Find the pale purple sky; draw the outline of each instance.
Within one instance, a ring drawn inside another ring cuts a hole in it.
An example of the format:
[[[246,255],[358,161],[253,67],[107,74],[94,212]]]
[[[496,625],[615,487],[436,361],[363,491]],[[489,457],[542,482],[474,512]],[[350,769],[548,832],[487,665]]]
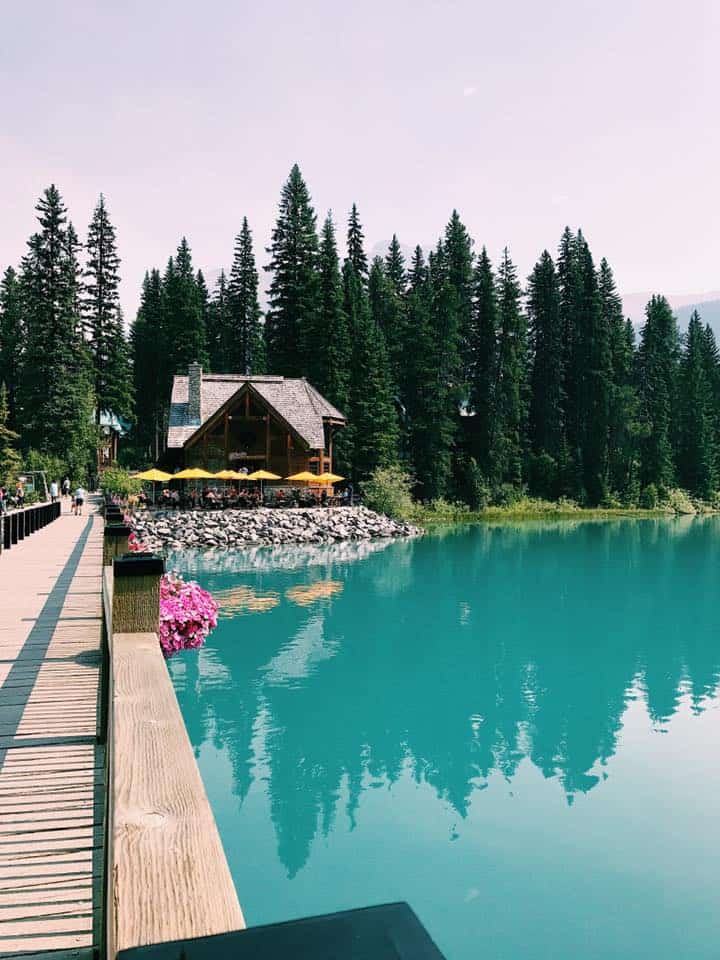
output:
[[[370,248],[397,232],[404,245],[433,243],[456,206],[475,239],[495,257],[507,243],[524,277],[543,246],[554,251],[563,225],[582,226],[597,257],[608,256],[622,290],[700,293],[720,287],[719,159],[720,5],[713,0],[568,0],[508,2],[312,2],[249,3],[245,0],[91,2],[38,0],[34,4],[6,3],[0,21],[0,266],[18,263],[34,225],[34,205],[43,188],[55,181],[82,236],[99,193],[103,191],[118,231],[125,311],[134,314],[144,269],[165,263],[183,233],[188,236],[196,265],[209,272],[230,262],[234,234],[247,214],[262,266],[282,184],[295,160],[304,172],[320,219],[330,207],[342,228],[351,202],[357,202]]]

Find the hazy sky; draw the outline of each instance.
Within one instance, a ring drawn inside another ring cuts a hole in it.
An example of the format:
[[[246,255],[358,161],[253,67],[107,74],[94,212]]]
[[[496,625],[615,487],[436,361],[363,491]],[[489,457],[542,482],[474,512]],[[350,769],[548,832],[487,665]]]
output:
[[[712,0],[567,0],[508,2],[312,2],[249,3],[244,0],[90,2],[86,0],[44,0],[23,4],[4,1],[0,18],[0,266],[18,263],[33,228],[35,199],[51,181],[58,185],[82,236],[98,194],[103,191],[118,232],[123,274],[123,304],[134,313],[144,269],[162,265],[186,233],[197,265],[208,271],[229,264],[234,234],[247,214],[263,265],[280,189],[293,162],[300,163],[320,217],[331,207],[343,231],[348,207],[357,202],[370,248],[397,232],[404,245],[434,243],[455,205],[478,243],[487,245],[494,258],[506,243],[524,276],[543,247],[554,250],[564,224],[581,225],[596,256],[607,255],[623,291],[702,292],[720,287],[720,123],[720,4]]]

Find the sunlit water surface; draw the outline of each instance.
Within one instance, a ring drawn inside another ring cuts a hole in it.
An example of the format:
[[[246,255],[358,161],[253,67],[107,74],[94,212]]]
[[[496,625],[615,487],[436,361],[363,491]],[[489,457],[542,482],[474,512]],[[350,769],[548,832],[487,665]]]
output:
[[[170,669],[248,923],[253,925],[386,901],[408,900],[449,960],[637,958],[715,960],[720,956],[720,749],[719,520],[711,519],[461,528],[408,542],[256,550],[235,556],[179,555],[174,563],[218,595],[223,619],[203,650],[171,660]]]

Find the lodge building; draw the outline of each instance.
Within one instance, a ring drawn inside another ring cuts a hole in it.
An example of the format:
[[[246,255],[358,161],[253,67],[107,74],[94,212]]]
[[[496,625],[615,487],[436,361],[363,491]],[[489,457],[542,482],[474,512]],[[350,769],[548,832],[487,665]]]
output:
[[[189,366],[187,375],[174,376],[170,405],[166,460],[169,467],[200,467],[212,473],[227,469],[267,470],[284,477],[306,470],[316,474],[332,472],[333,440],[335,432],[346,424],[345,417],[306,380],[277,376],[203,373],[201,364],[194,363]]]

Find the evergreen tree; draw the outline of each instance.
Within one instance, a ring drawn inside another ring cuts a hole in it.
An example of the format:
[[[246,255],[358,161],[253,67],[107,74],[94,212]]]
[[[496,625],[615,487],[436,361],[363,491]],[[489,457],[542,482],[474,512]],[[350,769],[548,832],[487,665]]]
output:
[[[641,443],[641,484],[645,486],[652,483],[661,489],[671,487],[674,479],[673,447],[672,442],[674,434],[673,409],[676,397],[679,348],[679,339],[676,321],[669,304],[663,296],[653,296],[646,307],[646,321],[641,333],[641,339],[638,354],[638,385],[641,417],[645,434]]]
[[[495,393],[494,416],[491,443],[491,476],[495,481],[519,485],[522,479],[527,411],[527,374],[528,360],[526,320],[521,308],[521,293],[516,270],[505,247],[498,275],[497,283],[498,299],[498,358]]]
[[[350,432],[346,440],[352,443],[352,472],[355,479],[364,480],[376,467],[389,465],[397,459],[398,430],[397,415],[393,400],[392,380],[383,333],[371,317],[368,300],[362,280],[356,273],[351,261],[346,259],[343,268],[344,309],[351,329],[352,345],[349,403]]]
[[[221,270],[207,310],[206,333],[206,347],[210,369],[214,373],[225,373],[230,372],[228,357],[230,346],[230,314],[227,278],[224,270]]]
[[[563,399],[563,340],[560,313],[560,298],[558,278],[550,252],[544,250],[528,280],[527,308],[529,324],[529,337],[532,360],[530,380],[529,433],[532,450],[530,475],[533,487],[544,496],[556,497],[559,492],[559,470],[564,448]]]
[[[89,226],[86,248],[87,261],[81,298],[84,332],[91,352],[96,402],[96,420],[99,424],[102,411],[126,418],[131,417],[133,402],[130,357],[119,302],[119,257],[117,253],[115,229],[109,218],[102,193]]]
[[[490,450],[497,378],[498,348],[498,309],[495,279],[491,262],[484,246],[476,264],[474,283],[474,300],[471,329],[467,344],[469,388],[469,405],[474,414],[472,423],[473,431],[473,453],[482,470],[489,475],[490,471]]]
[[[420,490],[424,499],[432,500],[448,496],[452,476],[454,451],[458,428],[460,402],[463,396],[461,355],[460,351],[461,337],[460,333],[462,312],[457,288],[451,279],[451,263],[446,246],[440,243],[431,258],[428,278],[430,307],[429,322],[422,332],[422,338],[418,346],[421,351],[422,389],[418,398],[413,421],[413,446],[416,475],[421,484]]]
[[[463,361],[462,376],[466,382],[469,378],[469,360],[470,354],[469,345],[473,323],[473,307],[474,285],[472,240],[457,211],[453,210],[450,220],[446,226],[444,237],[444,246],[447,263],[447,280],[454,289],[460,341],[459,347]]]
[[[590,504],[597,505],[606,497],[608,489],[608,468],[610,401],[612,381],[612,363],[609,326],[603,312],[596,270],[587,242],[583,238],[579,251],[581,280],[581,292],[578,329],[579,341],[577,345],[581,366],[581,375],[579,380],[581,461],[583,468],[583,487]]]
[[[8,392],[4,382],[0,382],[0,484],[9,485],[17,481],[18,474],[22,465],[21,457],[16,447],[20,435],[9,427],[9,415]]]
[[[162,301],[164,340],[167,352],[167,364],[165,380],[165,396],[168,397],[173,375],[186,373],[190,363],[197,362],[207,366],[202,293],[198,285],[193,266],[191,253],[187,240],[183,237],[178,247],[175,258],[170,258],[163,280]]]
[[[201,323],[203,332],[204,354],[206,362],[209,362],[209,351],[207,337],[207,328],[209,320],[210,296],[208,288],[202,270],[198,269],[195,276],[198,297],[200,306]]]
[[[713,397],[706,364],[706,348],[704,331],[698,312],[694,311],[690,318],[679,372],[678,415],[678,472],[681,485],[701,497],[711,498],[717,486],[717,453],[713,411]]]
[[[252,243],[252,236],[246,216],[243,220],[240,234],[236,237],[234,256],[228,290],[233,342],[229,345],[231,364],[235,372],[250,374],[257,374],[265,372],[265,349],[260,309],[258,299],[258,277]]]
[[[22,262],[22,292],[27,335],[18,394],[19,420],[23,425],[23,440],[26,447],[32,447],[41,453],[61,457],[76,476],[83,477],[94,462],[97,436],[93,426],[95,402],[90,354],[80,335],[79,296],[79,271],[76,236],[67,220],[66,209],[56,187],[52,185],[44,193],[36,207],[40,228],[28,241],[28,251]]]
[[[268,251],[272,262],[265,268],[273,274],[269,291],[269,309],[266,316],[265,335],[268,368],[272,373],[287,376],[303,376],[306,358],[303,348],[308,343],[303,328],[316,329],[319,292],[319,280],[317,269],[318,241],[316,231],[316,218],[307,187],[296,163],[282,191],[278,216]]]
[[[21,364],[24,333],[23,329],[21,284],[18,275],[12,267],[8,267],[0,283],[0,383],[5,384],[7,392],[8,416],[7,427],[14,430],[17,426],[17,397]]]
[[[631,497],[636,484],[637,466],[636,456],[637,450],[638,424],[637,393],[634,381],[635,353],[635,336],[632,323],[624,319],[621,299],[617,291],[613,273],[607,261],[604,257],[601,262],[598,281],[603,321],[609,332],[611,383],[609,400],[608,441],[609,487],[625,499]]]
[[[356,204],[353,203],[348,221],[347,244],[347,258],[353,266],[356,275],[364,286],[368,278],[368,261],[364,249],[364,234],[359,220],[359,216]]]
[[[560,299],[560,319],[563,342],[563,416],[565,447],[561,469],[564,492],[574,497],[582,496],[582,459],[581,383],[584,374],[580,325],[580,303],[582,295],[582,279],[579,252],[582,245],[582,234],[575,235],[566,226],[561,239],[557,260],[557,269]]]
[[[310,381],[344,414],[349,406],[350,372],[352,347],[348,318],[343,305],[343,283],[340,270],[335,231],[332,217],[329,212],[323,224],[319,257],[319,276],[320,282],[318,336],[315,346],[315,364],[311,366]],[[342,431],[335,440],[340,446],[340,459],[346,452],[341,449],[343,444]],[[344,463],[347,467],[347,455]]]
[[[163,319],[162,282],[159,270],[153,269],[144,279],[141,296],[141,303],[130,333],[135,404],[135,423],[134,434],[140,451],[149,459],[157,459],[164,441],[169,388]]]

